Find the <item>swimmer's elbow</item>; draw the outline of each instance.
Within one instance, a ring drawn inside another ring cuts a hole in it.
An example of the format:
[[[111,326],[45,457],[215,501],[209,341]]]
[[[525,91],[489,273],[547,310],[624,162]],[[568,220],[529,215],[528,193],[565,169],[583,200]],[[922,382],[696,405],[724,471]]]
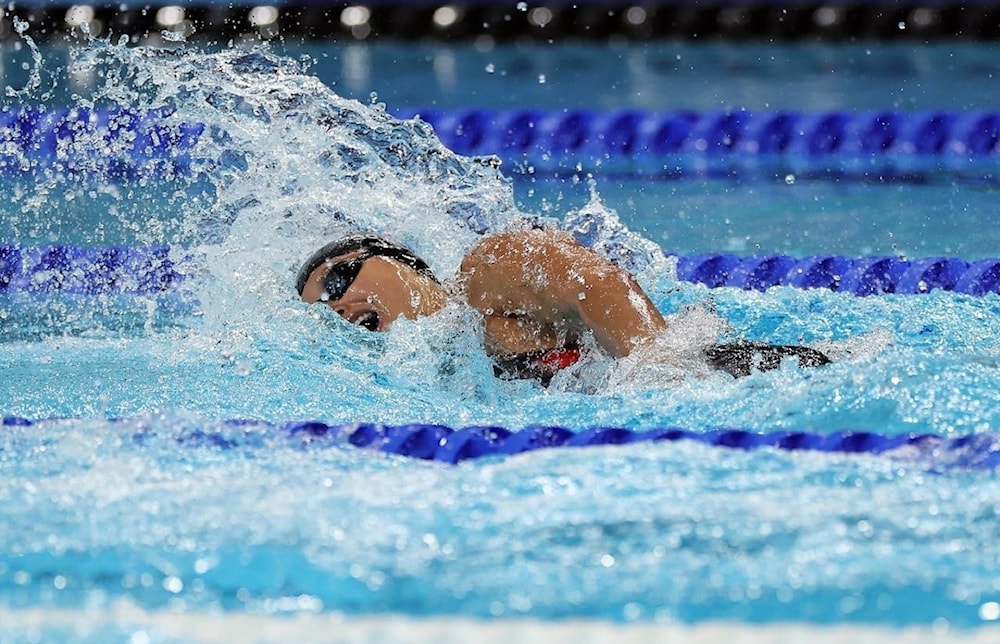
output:
[[[665,320],[646,295],[628,275],[618,278],[605,277],[593,282],[590,288],[583,291],[575,304],[581,318],[590,329],[603,349],[616,358],[628,355],[637,347],[650,341],[666,329]]]

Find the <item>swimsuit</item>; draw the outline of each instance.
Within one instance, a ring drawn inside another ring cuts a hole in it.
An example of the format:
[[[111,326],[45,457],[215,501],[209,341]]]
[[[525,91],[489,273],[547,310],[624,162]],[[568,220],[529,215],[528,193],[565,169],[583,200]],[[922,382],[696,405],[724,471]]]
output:
[[[505,379],[537,379],[543,386],[547,386],[556,373],[577,363],[582,355],[578,346],[563,347],[525,353],[506,358],[494,357],[494,372],[497,377]]]

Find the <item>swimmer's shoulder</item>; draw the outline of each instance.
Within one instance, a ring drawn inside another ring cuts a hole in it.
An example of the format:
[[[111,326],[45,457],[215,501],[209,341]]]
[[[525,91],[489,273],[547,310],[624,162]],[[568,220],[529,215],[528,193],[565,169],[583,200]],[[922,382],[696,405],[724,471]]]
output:
[[[461,270],[465,272],[482,263],[494,263],[500,260],[521,261],[529,257],[550,257],[557,254],[561,254],[567,249],[579,249],[583,248],[572,235],[565,231],[548,227],[534,227],[494,233],[484,236],[470,249],[463,259]]]

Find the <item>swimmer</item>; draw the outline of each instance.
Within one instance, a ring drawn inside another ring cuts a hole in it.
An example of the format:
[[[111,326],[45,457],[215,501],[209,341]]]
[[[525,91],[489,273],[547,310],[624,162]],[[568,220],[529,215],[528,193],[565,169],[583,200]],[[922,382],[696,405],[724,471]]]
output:
[[[601,255],[579,244],[570,234],[559,231],[535,229],[494,234],[482,238],[463,259],[453,290],[482,315],[485,347],[495,362],[497,374],[503,377],[533,377],[545,383],[559,370],[576,363],[584,334],[591,333],[599,346],[613,358],[625,357],[667,331],[667,322],[632,276]],[[427,264],[408,249],[375,235],[352,236],[323,246],[304,263],[298,275],[297,290],[304,302],[323,302],[347,321],[373,331],[385,331],[400,317],[411,319],[432,314],[442,309],[452,294],[439,282]],[[822,352],[802,347],[739,342],[712,346],[706,352],[707,363],[736,377],[748,375],[755,369],[776,369],[784,356],[797,357],[801,366],[818,366],[830,362]]]

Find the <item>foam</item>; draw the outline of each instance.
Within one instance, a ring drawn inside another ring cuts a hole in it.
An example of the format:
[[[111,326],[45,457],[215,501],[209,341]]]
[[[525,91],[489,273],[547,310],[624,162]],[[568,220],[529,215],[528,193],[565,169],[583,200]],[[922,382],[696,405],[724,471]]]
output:
[[[613,365],[607,384],[602,388],[606,392],[633,391],[678,384],[691,377],[706,379],[718,374],[708,367],[702,351],[729,330],[728,324],[705,305],[690,307],[666,318],[668,330]]]
[[[19,635],[18,630],[47,639],[48,633],[87,638],[112,634],[127,636],[131,642],[179,641],[208,643],[251,642],[433,642],[437,644],[475,642],[482,644],[537,641],[549,644],[578,644],[613,641],[622,644],[669,641],[741,644],[809,642],[813,644],[866,643],[928,644],[944,641],[967,644],[995,643],[997,630],[991,627],[957,631],[944,625],[897,628],[862,625],[826,626],[802,623],[744,624],[717,622],[698,624],[617,623],[584,619],[545,621],[530,619],[503,619],[488,621],[462,617],[415,618],[397,615],[347,617],[340,614],[297,614],[290,616],[239,614],[196,614],[166,610],[148,611],[125,601],[106,609],[0,609],[0,637]]]

